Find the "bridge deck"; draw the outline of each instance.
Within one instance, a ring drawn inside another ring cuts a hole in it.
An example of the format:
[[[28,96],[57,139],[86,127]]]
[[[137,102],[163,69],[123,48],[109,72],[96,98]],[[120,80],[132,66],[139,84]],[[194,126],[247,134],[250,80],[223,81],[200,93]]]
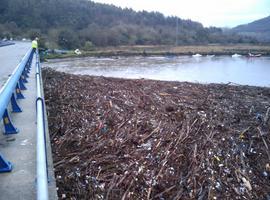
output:
[[[23,57],[26,53],[31,47],[30,43],[24,42],[18,42],[13,45],[5,46],[0,48],[0,89],[4,83],[5,83],[9,76],[20,62]]]
[[[9,173],[0,173],[0,199],[7,199],[12,200],[23,199],[27,200],[36,199],[36,103],[35,105],[36,97],[35,66],[36,60],[34,55],[31,71],[29,75],[28,82],[26,84],[27,90],[23,91],[24,99],[18,101],[19,106],[23,109],[23,113],[11,113],[11,117],[14,124],[19,130],[19,133],[14,135],[3,135],[3,126],[1,121],[0,125],[1,130],[0,133],[0,153],[9,161],[13,164],[13,170]],[[30,43],[24,43],[0,48],[0,54],[5,51],[5,57],[0,56],[0,64],[2,65],[11,66],[4,70],[2,69],[4,76],[0,73],[2,81],[7,79],[4,75],[10,74],[30,47],[31,47]],[[49,188],[50,199],[56,199],[55,181],[54,180],[52,168],[52,159],[48,160],[50,166],[49,173],[49,177],[51,181],[49,184],[50,190]],[[49,144],[47,148],[51,148]],[[50,149],[47,150],[50,153]],[[49,159],[51,156],[49,153]]]

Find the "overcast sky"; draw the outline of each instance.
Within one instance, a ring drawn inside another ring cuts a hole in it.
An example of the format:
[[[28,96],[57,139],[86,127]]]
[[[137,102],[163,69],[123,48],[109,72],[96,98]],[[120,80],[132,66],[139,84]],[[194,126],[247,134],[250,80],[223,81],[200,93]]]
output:
[[[189,19],[200,22],[205,26],[232,27],[240,24],[252,22],[253,21],[270,15],[270,0],[93,0],[96,2],[112,4],[124,8],[131,8],[137,11],[141,10],[154,11],[158,11],[162,13],[167,16],[173,15],[185,19]]]

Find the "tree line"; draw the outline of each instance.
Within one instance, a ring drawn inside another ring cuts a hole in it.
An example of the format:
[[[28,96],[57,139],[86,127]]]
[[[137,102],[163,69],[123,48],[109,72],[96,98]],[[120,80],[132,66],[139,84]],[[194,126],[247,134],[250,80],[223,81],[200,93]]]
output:
[[[0,9],[0,38],[33,38],[37,36],[43,39],[48,47],[69,49],[80,48],[90,49],[94,46],[142,45],[173,45],[177,43],[177,45],[219,43],[223,44],[230,43],[254,43],[257,41],[250,37],[238,35],[235,33],[224,32],[222,29],[214,27],[206,28],[200,23],[189,20],[185,20],[172,16],[166,17],[162,14],[158,12],[148,12],[144,11],[136,12],[131,9],[124,9],[111,5],[102,4],[84,0],[1,0]],[[178,22],[178,29],[175,28]]]

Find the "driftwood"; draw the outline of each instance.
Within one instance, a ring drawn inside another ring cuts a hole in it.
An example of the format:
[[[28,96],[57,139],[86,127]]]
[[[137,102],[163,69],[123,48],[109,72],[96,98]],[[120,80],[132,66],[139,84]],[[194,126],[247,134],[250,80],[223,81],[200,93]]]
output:
[[[79,76],[64,74],[47,69],[43,72],[45,94],[49,123],[59,198],[74,199],[113,199],[117,200],[138,199],[186,199],[268,199],[270,194],[270,158],[269,149],[270,139],[269,126],[270,89],[256,87],[212,84],[206,85],[187,83],[154,81],[146,80],[129,80],[99,77]]]

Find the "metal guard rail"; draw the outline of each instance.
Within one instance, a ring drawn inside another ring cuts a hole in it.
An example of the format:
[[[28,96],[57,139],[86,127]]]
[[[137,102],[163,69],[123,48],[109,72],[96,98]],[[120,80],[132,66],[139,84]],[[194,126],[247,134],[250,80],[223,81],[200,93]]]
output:
[[[26,90],[25,83],[27,83],[28,74],[29,74],[31,67],[33,55],[34,51],[33,53],[32,47],[26,54],[21,61],[14,70],[13,72],[0,91],[0,120],[4,119],[3,120],[4,124],[4,133],[5,135],[14,134],[18,133],[19,131],[13,124],[9,116],[8,107],[10,103],[11,105],[12,112],[17,113],[22,112],[22,110],[19,106],[16,101],[16,99],[24,99],[24,97],[21,91],[22,90]],[[0,155],[0,173],[3,172],[10,172],[12,169],[12,165],[8,160],[7,162],[1,154]]]
[[[8,107],[11,103],[12,112],[22,112],[22,110],[17,103],[15,99],[24,99],[24,97],[20,90],[26,90],[24,83],[26,83],[31,67],[34,50],[30,49],[26,54],[19,65],[15,69],[10,77],[0,91],[0,120],[3,119],[4,125],[4,135],[15,134],[19,132],[19,131],[12,123],[10,118],[8,114]],[[45,112],[45,107],[42,89],[42,84],[39,54],[37,49],[36,54],[36,83],[37,91],[36,106],[37,128],[37,189],[37,200],[48,200],[48,181],[47,160],[46,143],[46,139]],[[12,169],[12,164],[8,161],[0,154],[0,172],[10,172]]]
[[[37,97],[36,102],[37,124],[37,200],[48,200],[48,178],[47,161],[46,142],[46,138],[45,113],[45,105],[43,96],[42,83],[42,78],[40,65],[40,61],[38,52],[37,50],[36,57],[36,75]]]
[[[10,41],[6,41],[2,42],[0,40],[0,47],[11,45],[14,45],[15,43]]]

